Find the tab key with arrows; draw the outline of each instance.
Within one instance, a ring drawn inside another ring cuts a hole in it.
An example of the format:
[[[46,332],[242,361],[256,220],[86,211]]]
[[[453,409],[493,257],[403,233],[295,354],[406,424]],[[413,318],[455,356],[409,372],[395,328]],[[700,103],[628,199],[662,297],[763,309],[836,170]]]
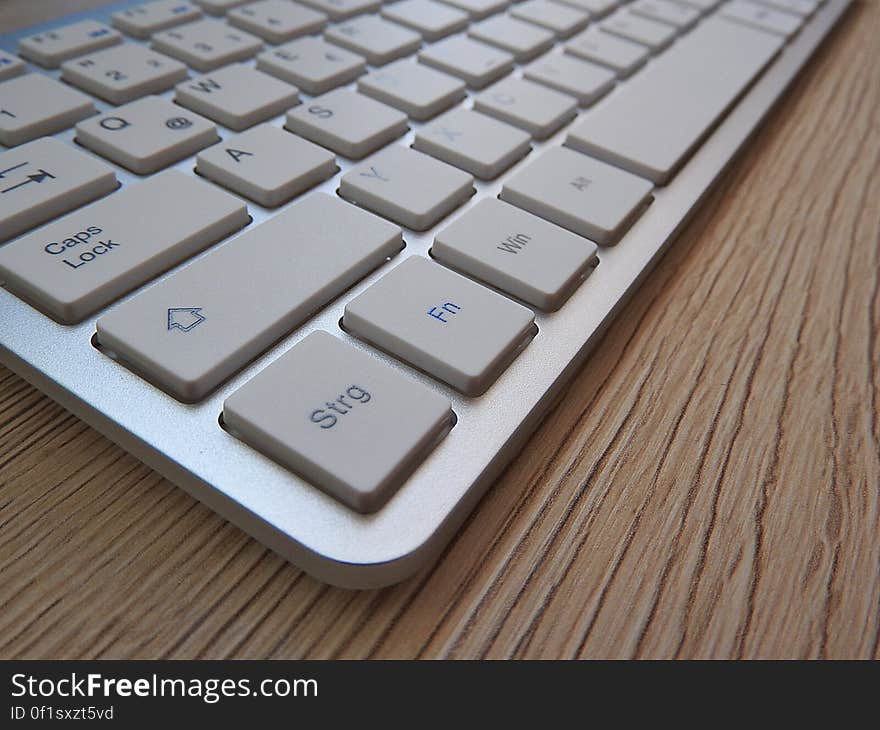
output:
[[[42,138],[0,154],[0,241],[5,240],[112,191],[118,186],[115,173],[108,165],[85,154],[54,138]]]

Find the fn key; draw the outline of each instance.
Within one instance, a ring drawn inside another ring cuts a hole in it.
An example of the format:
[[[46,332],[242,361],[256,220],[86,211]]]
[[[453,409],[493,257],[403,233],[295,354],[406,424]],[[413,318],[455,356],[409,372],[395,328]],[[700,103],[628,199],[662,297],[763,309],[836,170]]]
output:
[[[363,513],[377,511],[448,432],[454,421],[449,401],[326,332],[317,331],[309,335],[225,401],[223,411],[224,424],[236,436],[352,508]]]

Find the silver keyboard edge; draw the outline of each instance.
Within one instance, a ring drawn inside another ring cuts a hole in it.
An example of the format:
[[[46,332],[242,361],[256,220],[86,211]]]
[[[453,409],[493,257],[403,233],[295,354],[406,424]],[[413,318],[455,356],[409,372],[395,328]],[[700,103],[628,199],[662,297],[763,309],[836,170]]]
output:
[[[618,311],[669,245],[709,189],[846,10],[852,0],[827,0],[669,184],[655,191],[655,201],[615,247],[600,250],[600,267],[556,314],[537,313],[538,335],[484,396],[468,398],[350,337],[337,326],[346,302],[388,270],[384,265],[197,405],[183,405],[111,360],[89,344],[97,315],[74,327],[57,324],[0,287],[0,359],[5,365],[159,473],[287,559],[323,581],[350,588],[372,588],[399,582],[435,559],[488,488],[535,429]],[[459,420],[455,428],[381,511],[367,516],[355,513],[227,434],[217,423],[225,398],[315,328],[329,331],[450,398]],[[408,255],[426,255],[435,234],[487,195],[498,195],[503,180],[547,147],[563,143],[568,127],[543,142],[533,144],[534,151],[493,182],[477,184],[479,195],[429,231],[419,234],[404,229],[407,247],[390,265],[395,265]],[[0,47],[37,30],[84,18],[106,19],[113,10],[135,3],[120,3],[0,37]],[[354,164],[341,159],[341,173],[314,190],[334,191],[339,177]],[[248,202],[255,224],[271,214]],[[413,130],[396,143],[411,144]],[[120,172],[124,185],[138,178]],[[179,166],[191,171],[192,157]],[[71,141],[72,131],[55,136]]]

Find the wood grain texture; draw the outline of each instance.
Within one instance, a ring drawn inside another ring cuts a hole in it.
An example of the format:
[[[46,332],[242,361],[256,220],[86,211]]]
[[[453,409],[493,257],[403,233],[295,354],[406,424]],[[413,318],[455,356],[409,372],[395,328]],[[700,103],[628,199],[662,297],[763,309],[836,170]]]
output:
[[[359,593],[330,588],[306,576],[203,507],[7,371],[0,377],[0,657],[880,657],[880,90],[880,6],[860,1],[825,45],[610,331],[565,397],[469,519],[437,565],[396,588]]]

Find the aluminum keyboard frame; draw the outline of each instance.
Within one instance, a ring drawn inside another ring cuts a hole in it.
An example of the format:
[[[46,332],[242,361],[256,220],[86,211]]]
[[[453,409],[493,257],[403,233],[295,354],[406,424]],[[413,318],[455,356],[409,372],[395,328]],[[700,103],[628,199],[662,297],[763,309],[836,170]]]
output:
[[[614,317],[733,158],[850,4],[850,0],[826,0],[698,149],[669,185],[655,190],[653,202],[616,246],[599,249],[599,266],[557,313],[535,312],[539,333],[482,397],[469,398],[348,335],[339,326],[344,304],[409,255],[427,255],[435,234],[485,196],[497,196],[505,179],[549,146],[563,144],[569,125],[544,142],[533,142],[533,151],[496,180],[476,183],[477,193],[468,203],[424,233],[404,229],[405,249],[222,385],[201,403],[185,406],[100,352],[91,344],[96,319],[110,306],[76,326],[60,325],[0,287],[0,361],[110,439],[290,561],[325,582],[364,589],[398,582],[434,560],[510,459],[518,452]],[[452,431],[381,510],[371,515],[358,514],[230,435],[219,424],[223,400],[315,328],[327,330],[449,398],[458,420]],[[70,16],[13,34],[0,35],[0,47],[14,52],[19,37],[84,18],[108,21],[111,12],[143,0],[133,0]],[[315,189],[335,193],[340,176],[355,164],[339,157],[340,173]],[[253,221],[248,229],[276,214],[246,200]],[[140,178],[113,164],[123,185],[134,183]],[[411,121],[408,134],[394,143],[410,145],[419,123]],[[193,157],[174,165],[193,174]],[[73,129],[54,136],[72,143]],[[217,125],[223,139],[235,133]],[[99,111],[112,107],[97,100]],[[271,122],[281,126],[283,115]],[[153,281],[173,274],[177,267]]]

